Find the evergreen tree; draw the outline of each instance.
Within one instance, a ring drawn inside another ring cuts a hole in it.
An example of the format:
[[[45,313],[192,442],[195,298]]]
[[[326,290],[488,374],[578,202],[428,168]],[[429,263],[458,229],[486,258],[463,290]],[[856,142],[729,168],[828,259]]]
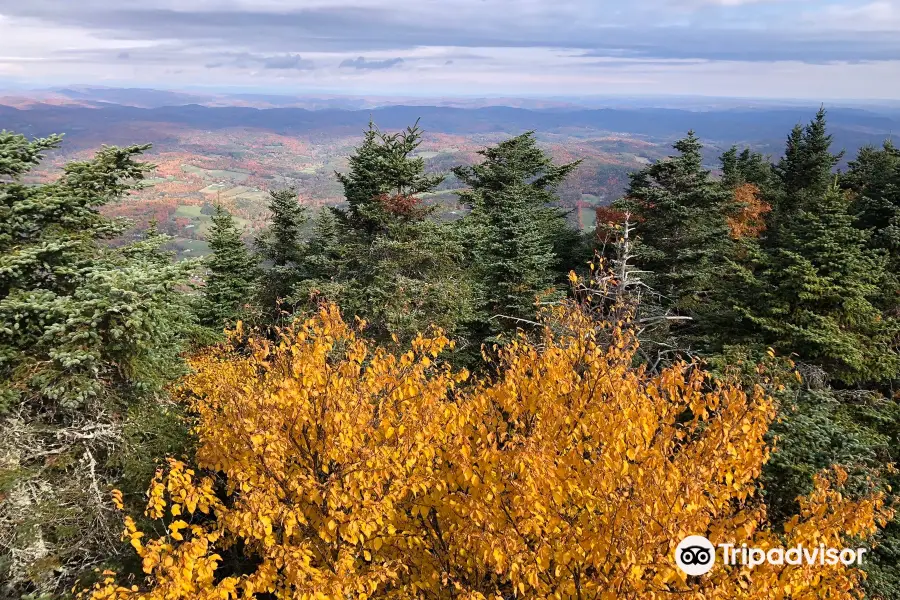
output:
[[[874,487],[887,490],[898,479],[883,467],[897,459],[894,440],[900,427],[900,412],[895,401],[877,394],[878,387],[888,388],[898,375],[897,320],[878,307],[886,289],[897,287],[886,274],[884,256],[873,251],[872,221],[863,226],[871,186],[884,173],[882,159],[864,151],[843,184],[857,195],[852,203],[835,186],[832,171],[842,155],[830,152],[831,137],[826,132],[824,110],[807,127],[796,126],[788,139],[784,156],[775,169],[776,176],[763,195],[775,208],[767,217],[767,227],[759,241],[747,239],[721,284],[730,300],[725,302],[718,322],[719,342],[727,348],[742,344],[759,358],[770,345],[784,355],[793,355],[801,363],[805,385],[782,399],[781,418],[770,433],[779,438],[773,457],[764,471],[767,500],[777,523],[794,508],[796,497],[810,490],[813,474],[830,465],[842,465],[850,474],[850,493],[861,494]],[[884,531],[867,567],[869,592],[891,598],[900,591],[900,574],[892,567],[900,554],[900,528],[895,521]],[[840,387],[870,388],[851,391],[828,388],[830,378]]]
[[[243,241],[230,213],[220,205],[216,205],[209,234],[209,243],[212,253],[207,261],[208,272],[204,292],[204,303],[200,321],[205,325],[217,329],[233,325],[241,316],[242,308],[251,296],[256,282],[256,265]]]
[[[796,353],[805,360],[819,365],[837,379],[849,384],[890,379],[897,376],[898,359],[893,341],[898,331],[896,322],[884,318],[874,302],[881,292],[880,284],[884,281],[884,261],[866,249],[867,234],[854,227],[847,200],[839,190],[831,188],[811,210],[798,210],[790,221],[780,226],[779,245],[768,253],[765,266],[760,274],[755,306],[744,311],[746,318],[761,329],[764,342],[785,353]]]
[[[342,222],[358,233],[370,236],[384,232],[389,225],[398,221],[422,219],[429,211],[416,196],[435,190],[443,180],[443,175],[426,174],[424,158],[412,156],[421,143],[421,132],[417,121],[413,126],[394,134],[382,133],[371,121],[363,142],[349,159],[350,169],[348,174],[335,173],[344,190],[344,194],[349,208],[337,212]]]
[[[315,221],[312,235],[307,245],[303,263],[303,271],[312,280],[330,280],[342,269],[342,261],[345,250],[341,244],[341,233],[338,220],[333,210],[323,209],[319,211]]]
[[[257,251],[265,266],[258,295],[260,304],[269,321],[277,321],[283,312],[291,313],[293,309],[285,305],[286,299],[291,295],[293,287],[304,277],[299,268],[304,259],[304,242],[301,234],[307,221],[306,208],[299,203],[296,189],[288,188],[270,192],[270,199],[268,207],[271,214],[269,227],[258,236],[255,241]]]
[[[751,240],[741,246],[742,253],[725,272],[720,289],[727,288],[727,297],[717,325],[729,342],[767,345],[787,354],[794,353],[804,360],[825,369],[832,376],[846,384],[888,380],[895,377],[898,363],[893,340],[898,324],[882,315],[877,303],[886,280],[884,260],[867,248],[869,234],[855,227],[847,198],[834,185],[833,167],[841,157],[830,152],[831,136],[825,131],[825,114],[822,109],[806,128],[795,127],[788,141],[785,154],[776,169],[775,209],[768,216],[767,228],[758,245]],[[722,316],[732,317],[730,325]]]
[[[785,194],[795,193],[805,188],[805,182],[809,179],[804,170],[806,163],[804,150],[805,142],[804,127],[799,123],[793,127],[786,141],[785,153],[775,167],[775,173]]]
[[[461,166],[453,170],[454,175],[470,188],[459,193],[460,200],[472,208],[471,214],[460,225],[469,241],[473,275],[478,287],[478,322],[476,326],[476,340],[516,328],[535,317],[535,300],[540,295],[549,293],[548,298],[560,295],[555,286],[564,280],[563,271],[573,265],[561,265],[559,253],[572,238],[564,210],[553,205],[559,201],[553,190],[578,166],[579,162],[557,165],[537,145],[532,132],[528,132],[478,152],[485,160],[471,167]]]
[[[768,158],[759,153],[746,148],[738,154],[737,146],[733,146],[720,157],[722,171],[722,184],[729,189],[735,189],[746,184],[752,184],[764,192],[769,191],[773,183],[774,176],[773,166]]]
[[[733,190],[712,179],[710,172],[702,167],[701,144],[692,131],[687,137],[673,144],[678,154],[666,160],[656,162],[633,174],[624,201],[618,203],[619,208],[631,210],[638,222],[637,233],[640,240],[637,253],[639,267],[649,272],[648,277],[652,287],[669,299],[671,307],[685,315],[708,312],[709,299],[718,282],[725,260],[733,250],[727,219],[735,210]],[[738,181],[737,160],[735,156],[734,166],[727,165],[729,179]]]
[[[869,247],[882,251],[887,255],[889,272],[896,274],[900,273],[900,150],[890,141],[886,141],[881,149],[866,147],[861,149],[855,161],[849,162],[849,170],[841,179],[842,186],[851,192],[853,200],[851,208],[856,226],[871,233],[869,240]],[[897,287],[895,282],[893,288]]]
[[[304,278],[293,287],[291,300],[295,305],[316,304],[319,300],[345,298],[347,287],[343,278],[348,271],[347,257],[348,249],[342,240],[343,235],[335,210],[329,207],[320,210],[314,222],[313,231],[307,243],[301,268]]]
[[[733,146],[721,155],[720,160],[722,171],[722,181],[725,186],[733,189],[738,187],[745,182],[744,175],[739,167],[738,160],[738,153],[737,146]]]
[[[822,107],[811,122],[804,127],[796,125],[787,140],[785,154],[774,169],[778,182],[778,191],[770,201],[773,206],[772,219],[775,224],[783,224],[788,222],[796,211],[810,208],[823,197],[833,182],[833,170],[845,153],[831,154],[832,136],[827,133],[826,112]]]
[[[407,343],[418,332],[433,324],[442,327],[450,334],[457,334],[462,323],[469,319],[471,299],[470,285],[463,267],[463,246],[453,228],[432,218],[437,210],[423,203],[421,194],[433,191],[444,177],[426,173],[424,159],[413,155],[421,142],[421,130],[415,125],[395,134],[382,133],[371,123],[362,143],[350,158],[350,172],[337,175],[344,188],[348,208],[322,212],[303,258],[304,280],[294,287],[294,296],[298,302],[313,299],[336,301],[347,314],[360,316],[369,322],[368,333],[378,339]]]
[[[105,493],[112,483],[128,489],[122,478],[135,471],[134,465],[153,465],[159,432],[147,423],[139,441],[125,433],[133,407],[142,406],[173,434],[177,428],[176,410],[166,411],[158,400],[165,385],[185,372],[181,358],[194,325],[184,289],[194,265],[189,261],[176,264],[159,249],[170,239],[152,231],[146,239],[119,248],[106,243],[124,229],[101,215],[97,209],[138,187],[150,167],[137,159],[149,146],[105,147],[91,160],[68,163],[58,179],[49,184],[23,185],[19,179],[40,162],[43,152],[60,144],[58,136],[29,142],[24,136],[1,132],[0,137],[0,412],[5,434],[0,440],[0,516],[0,595],[10,597],[22,592],[56,592],[68,588],[80,571],[117,555],[121,528]]]

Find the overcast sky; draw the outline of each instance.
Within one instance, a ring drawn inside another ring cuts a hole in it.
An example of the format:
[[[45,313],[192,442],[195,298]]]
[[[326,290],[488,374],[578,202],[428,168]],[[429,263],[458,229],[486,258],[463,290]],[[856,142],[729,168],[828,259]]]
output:
[[[78,83],[179,88],[201,85],[287,92],[320,91],[388,95],[541,95],[546,96],[667,94],[828,99],[900,99],[900,0],[187,0],[0,0],[0,82],[34,86]]]

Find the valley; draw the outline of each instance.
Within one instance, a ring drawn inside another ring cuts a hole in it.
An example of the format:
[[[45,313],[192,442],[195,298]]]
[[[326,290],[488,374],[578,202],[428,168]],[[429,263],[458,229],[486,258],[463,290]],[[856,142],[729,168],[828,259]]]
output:
[[[621,197],[627,185],[629,173],[670,154],[672,143],[687,131],[689,118],[704,141],[704,163],[715,171],[719,155],[735,142],[775,155],[786,129],[812,112],[790,107],[696,111],[676,109],[584,109],[578,108],[528,109],[493,106],[466,108],[439,106],[376,106],[367,110],[244,107],[187,105],[143,107],[108,103],[73,105],[80,98],[69,99],[71,103],[0,103],[0,120],[5,128],[37,136],[57,132],[65,134],[63,149],[51,153],[41,169],[31,175],[32,182],[50,180],[67,161],[88,159],[102,145],[153,144],[147,155],[156,167],[143,189],[104,209],[105,215],[130,219],[132,237],[154,222],[175,239],[175,249],[181,258],[207,253],[205,238],[214,205],[220,203],[236,217],[248,241],[266,224],[268,191],[294,186],[302,203],[313,212],[324,206],[337,206],[344,200],[334,171],[347,171],[346,158],[360,141],[370,118],[384,130],[395,130],[419,120],[424,133],[417,155],[425,161],[427,172],[446,174],[444,182],[424,200],[440,206],[440,218],[455,219],[465,212],[454,192],[462,187],[449,172],[454,166],[475,164],[480,149],[527,130],[537,130],[538,144],[558,162],[582,161],[557,192],[562,205],[571,210],[570,221],[584,229],[593,227],[594,207]],[[836,145],[849,149],[845,162],[864,144],[879,144],[899,123],[893,115],[840,107],[832,112]]]

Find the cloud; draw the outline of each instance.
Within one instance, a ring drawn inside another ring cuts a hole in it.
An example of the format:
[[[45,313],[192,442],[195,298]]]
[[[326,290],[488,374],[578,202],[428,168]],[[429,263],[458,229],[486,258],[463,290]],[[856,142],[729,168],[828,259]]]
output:
[[[405,61],[400,57],[382,60],[368,60],[361,56],[354,59],[346,59],[340,63],[340,68],[353,68],[359,70],[372,70],[389,69],[401,64]]]
[[[226,67],[233,67],[241,69],[261,68],[271,70],[298,70],[303,71],[315,68],[313,61],[303,59],[299,54],[266,55],[244,52],[240,53],[227,53],[221,58],[205,64],[206,69],[214,69]]]
[[[879,0],[873,2],[849,5],[841,4],[832,4],[827,6],[821,11],[808,14],[807,19],[824,27],[850,27],[858,31],[875,31],[887,29],[895,31],[900,30],[900,0]]]
[[[582,56],[675,59],[695,59],[757,62],[795,61],[816,64],[832,62],[848,62],[892,60],[900,56],[900,42],[897,34],[884,32],[847,32],[841,34],[796,31],[793,35],[777,30],[760,31],[722,30],[694,30],[673,28],[668,30],[652,29],[641,32],[632,39],[617,31],[609,32],[595,47],[584,52]]]
[[[893,15],[899,0],[879,0],[860,8],[851,1],[824,3],[819,0],[652,0],[623,4],[618,0],[562,0],[552,3],[531,0],[486,2],[470,0],[439,2],[432,0],[339,0],[327,3],[271,1],[260,6],[238,0],[202,1],[185,8],[164,0],[147,0],[131,7],[109,0],[69,3],[62,0],[0,0],[0,13],[93,32],[100,37],[135,40],[180,40],[197,45],[238,44],[253,52],[285,53],[338,52],[355,54],[426,47],[485,48],[541,47],[578,49],[593,52],[661,58],[688,58],[752,60],[797,60],[813,63],[828,61],[885,60],[900,56],[900,24],[883,17]],[[860,20],[885,28],[881,31],[859,25]]]
[[[307,70],[313,68],[314,64],[310,61],[302,59],[300,55],[296,54],[284,54],[286,55],[267,57],[262,60],[262,67],[268,69],[290,69]]]
[[[304,85],[303,89],[359,90],[376,85],[417,88],[429,79],[449,89],[473,89],[482,94],[504,86],[546,91],[550,80],[566,85],[619,92],[644,86],[658,86],[658,94],[681,88],[680,77],[703,77],[696,93],[729,93],[736,88],[730,73],[746,72],[761,93],[784,94],[787,78],[765,77],[774,69],[788,69],[796,79],[830,77],[810,89],[831,89],[837,96],[852,93],[900,96],[897,78],[881,77],[857,90],[847,89],[846,81],[889,72],[900,56],[900,0],[603,0],[343,0],[144,0],[134,4],[117,0],[0,0],[0,73],[76,82],[111,76],[147,85],[172,81],[196,85]],[[631,78],[629,69],[652,74]]]
[[[730,7],[737,7],[755,4],[774,3],[784,2],[786,0],[673,0],[674,4],[680,5],[686,8],[695,8],[707,6]]]

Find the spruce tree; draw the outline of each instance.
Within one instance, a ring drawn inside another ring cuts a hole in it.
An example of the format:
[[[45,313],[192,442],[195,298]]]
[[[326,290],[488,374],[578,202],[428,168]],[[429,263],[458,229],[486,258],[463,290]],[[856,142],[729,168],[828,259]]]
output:
[[[333,280],[339,273],[343,267],[343,261],[345,250],[341,242],[341,232],[335,212],[329,208],[322,208],[316,218],[313,231],[307,245],[303,263],[303,273],[312,281],[328,282]]]
[[[362,143],[349,159],[350,169],[346,174],[334,173],[343,187],[348,209],[339,209],[336,213],[346,225],[359,234],[371,236],[385,231],[391,224],[399,221],[420,219],[431,211],[421,204],[417,196],[435,190],[444,178],[440,175],[426,173],[424,159],[413,155],[421,143],[422,132],[417,123],[396,134],[387,134],[379,130],[371,121]]]
[[[463,265],[463,247],[452,227],[435,219],[437,207],[427,206],[420,195],[432,191],[444,180],[442,176],[427,173],[424,160],[414,154],[421,143],[422,132],[416,125],[392,134],[381,132],[371,122],[362,143],[349,159],[350,171],[336,174],[343,187],[348,207],[322,211],[303,258],[304,279],[294,286],[294,296],[298,302],[324,299],[336,301],[348,315],[357,315],[369,321],[368,334],[382,341],[407,343],[419,332],[434,324],[451,334],[458,334],[461,324],[469,319],[471,299],[470,287]]]
[[[175,264],[160,248],[170,240],[154,231],[144,239],[121,247],[108,244],[124,227],[104,217],[97,209],[138,187],[150,167],[137,159],[150,146],[104,147],[93,159],[68,163],[60,176],[49,184],[25,185],[20,180],[41,160],[43,152],[59,145],[58,136],[28,142],[24,136],[3,132],[0,136],[0,415],[6,435],[0,437],[0,454],[4,459],[0,501],[0,597],[17,597],[25,591],[63,594],[86,567],[109,563],[120,549],[120,522],[106,492],[112,486],[120,486],[129,494],[141,492],[127,485],[128,474],[154,467],[156,441],[179,430],[177,410],[163,408],[164,386],[186,371],[181,356],[190,341],[194,323],[184,289],[195,266],[190,260]],[[146,421],[139,439],[128,434],[130,421],[139,406],[168,431],[162,432]]]
[[[294,188],[270,191],[270,199],[268,207],[271,215],[268,227],[255,240],[256,248],[264,267],[258,297],[258,301],[268,321],[278,321],[284,313],[289,314],[294,310],[286,302],[291,295],[294,287],[303,277],[300,268],[304,258],[304,241],[302,237],[303,228],[307,221],[306,208],[299,203],[297,192]]]
[[[773,166],[769,160],[760,153],[751,151],[748,147],[738,153],[737,146],[732,146],[729,150],[721,155],[720,160],[722,171],[722,184],[729,189],[735,189],[746,184],[752,184],[762,191],[764,195],[768,192],[773,184],[774,175]]]
[[[769,249],[755,286],[744,295],[744,302],[752,298],[753,306],[746,306],[740,311],[747,320],[759,328],[762,342],[785,354],[796,353],[803,360],[820,366],[835,378],[847,384],[888,380],[897,376],[899,363],[894,342],[898,329],[896,321],[883,316],[875,303],[884,280],[884,260],[866,248],[868,234],[854,227],[845,195],[832,186],[811,209],[796,210],[789,223],[780,224],[779,245]]]
[[[312,306],[324,300],[341,301],[345,310],[355,310],[355,306],[348,304],[348,286],[345,280],[349,267],[347,260],[349,250],[344,241],[344,236],[334,209],[330,207],[321,208],[314,222],[312,233],[307,243],[300,271],[304,276],[293,288],[290,300],[296,306]]]
[[[212,253],[206,261],[207,272],[201,321],[204,325],[219,330],[232,325],[242,316],[242,307],[248,303],[256,283],[256,264],[244,243],[230,213],[220,205],[216,205],[208,240]]]
[[[835,185],[835,176],[830,173],[841,155],[830,152],[831,136],[825,131],[825,112],[821,110],[806,128],[795,127],[788,140],[785,155],[777,166],[776,208],[768,216],[768,226],[757,247],[745,246],[746,254],[739,262],[738,277],[732,278],[730,310],[734,310],[734,324],[727,334],[733,342],[769,345],[786,354],[795,353],[803,360],[825,369],[829,375],[846,384],[885,381],[897,376],[898,360],[893,340],[897,330],[897,322],[882,313],[878,303],[887,282],[884,259],[868,247],[869,233],[855,227],[850,201]]]
[[[707,310],[705,306],[718,282],[724,264],[732,249],[727,219],[735,210],[732,190],[716,181],[702,165],[701,144],[692,131],[687,137],[673,144],[679,154],[653,164],[631,175],[631,181],[624,200],[618,203],[618,207],[632,211],[638,221],[637,234],[640,240],[637,253],[639,266],[647,271],[651,286],[668,299],[669,306],[685,315]],[[739,175],[732,172],[729,177],[736,179]]]
[[[548,300],[561,295],[556,286],[564,281],[565,273],[574,266],[561,264],[560,253],[571,250],[573,236],[564,211],[556,205],[559,200],[553,190],[578,166],[578,162],[555,165],[550,157],[538,147],[533,132],[527,132],[479,152],[484,159],[479,165],[455,167],[453,174],[469,188],[459,193],[460,201],[471,207],[471,214],[460,225],[469,237],[473,276],[478,286],[478,316],[475,337],[481,339],[520,327],[535,318],[535,300],[542,295]]]
[[[845,153],[831,154],[832,135],[827,134],[826,111],[821,107],[812,121],[804,127],[799,125],[795,126],[788,138],[785,153],[774,169],[778,182],[778,191],[770,201],[773,206],[772,221],[778,225],[786,223],[797,210],[808,209],[822,198],[833,182],[833,170]]]
[[[884,469],[885,463],[897,460],[894,440],[900,428],[896,401],[879,396],[878,389],[889,390],[898,376],[897,320],[878,303],[896,287],[885,271],[885,255],[874,240],[879,228],[863,225],[869,198],[886,165],[865,150],[844,184],[855,198],[851,201],[835,187],[832,171],[842,156],[831,152],[822,109],[807,127],[796,126],[788,139],[784,156],[777,164],[771,186],[764,188],[764,197],[775,206],[767,216],[767,226],[759,240],[746,239],[721,284],[730,300],[724,302],[718,325],[720,344],[732,352],[742,345],[756,363],[769,345],[782,355],[792,355],[805,375],[800,388],[781,395],[781,417],[771,431],[778,439],[775,452],[764,472],[767,504],[776,523],[795,508],[795,498],[811,489],[813,475],[832,464],[842,465],[850,475],[847,491],[853,495],[898,484],[897,477]],[[900,528],[896,522],[888,526],[866,567],[868,574],[867,587],[874,596],[893,597],[900,589],[900,577],[892,567],[900,553]]]
[[[859,228],[870,232],[869,246],[886,254],[888,262],[888,271],[894,274],[900,274],[900,150],[890,141],[886,141],[881,149],[866,147],[861,149],[855,161],[849,162],[849,170],[841,179],[842,187],[850,191],[853,200],[851,207],[855,225]]]

